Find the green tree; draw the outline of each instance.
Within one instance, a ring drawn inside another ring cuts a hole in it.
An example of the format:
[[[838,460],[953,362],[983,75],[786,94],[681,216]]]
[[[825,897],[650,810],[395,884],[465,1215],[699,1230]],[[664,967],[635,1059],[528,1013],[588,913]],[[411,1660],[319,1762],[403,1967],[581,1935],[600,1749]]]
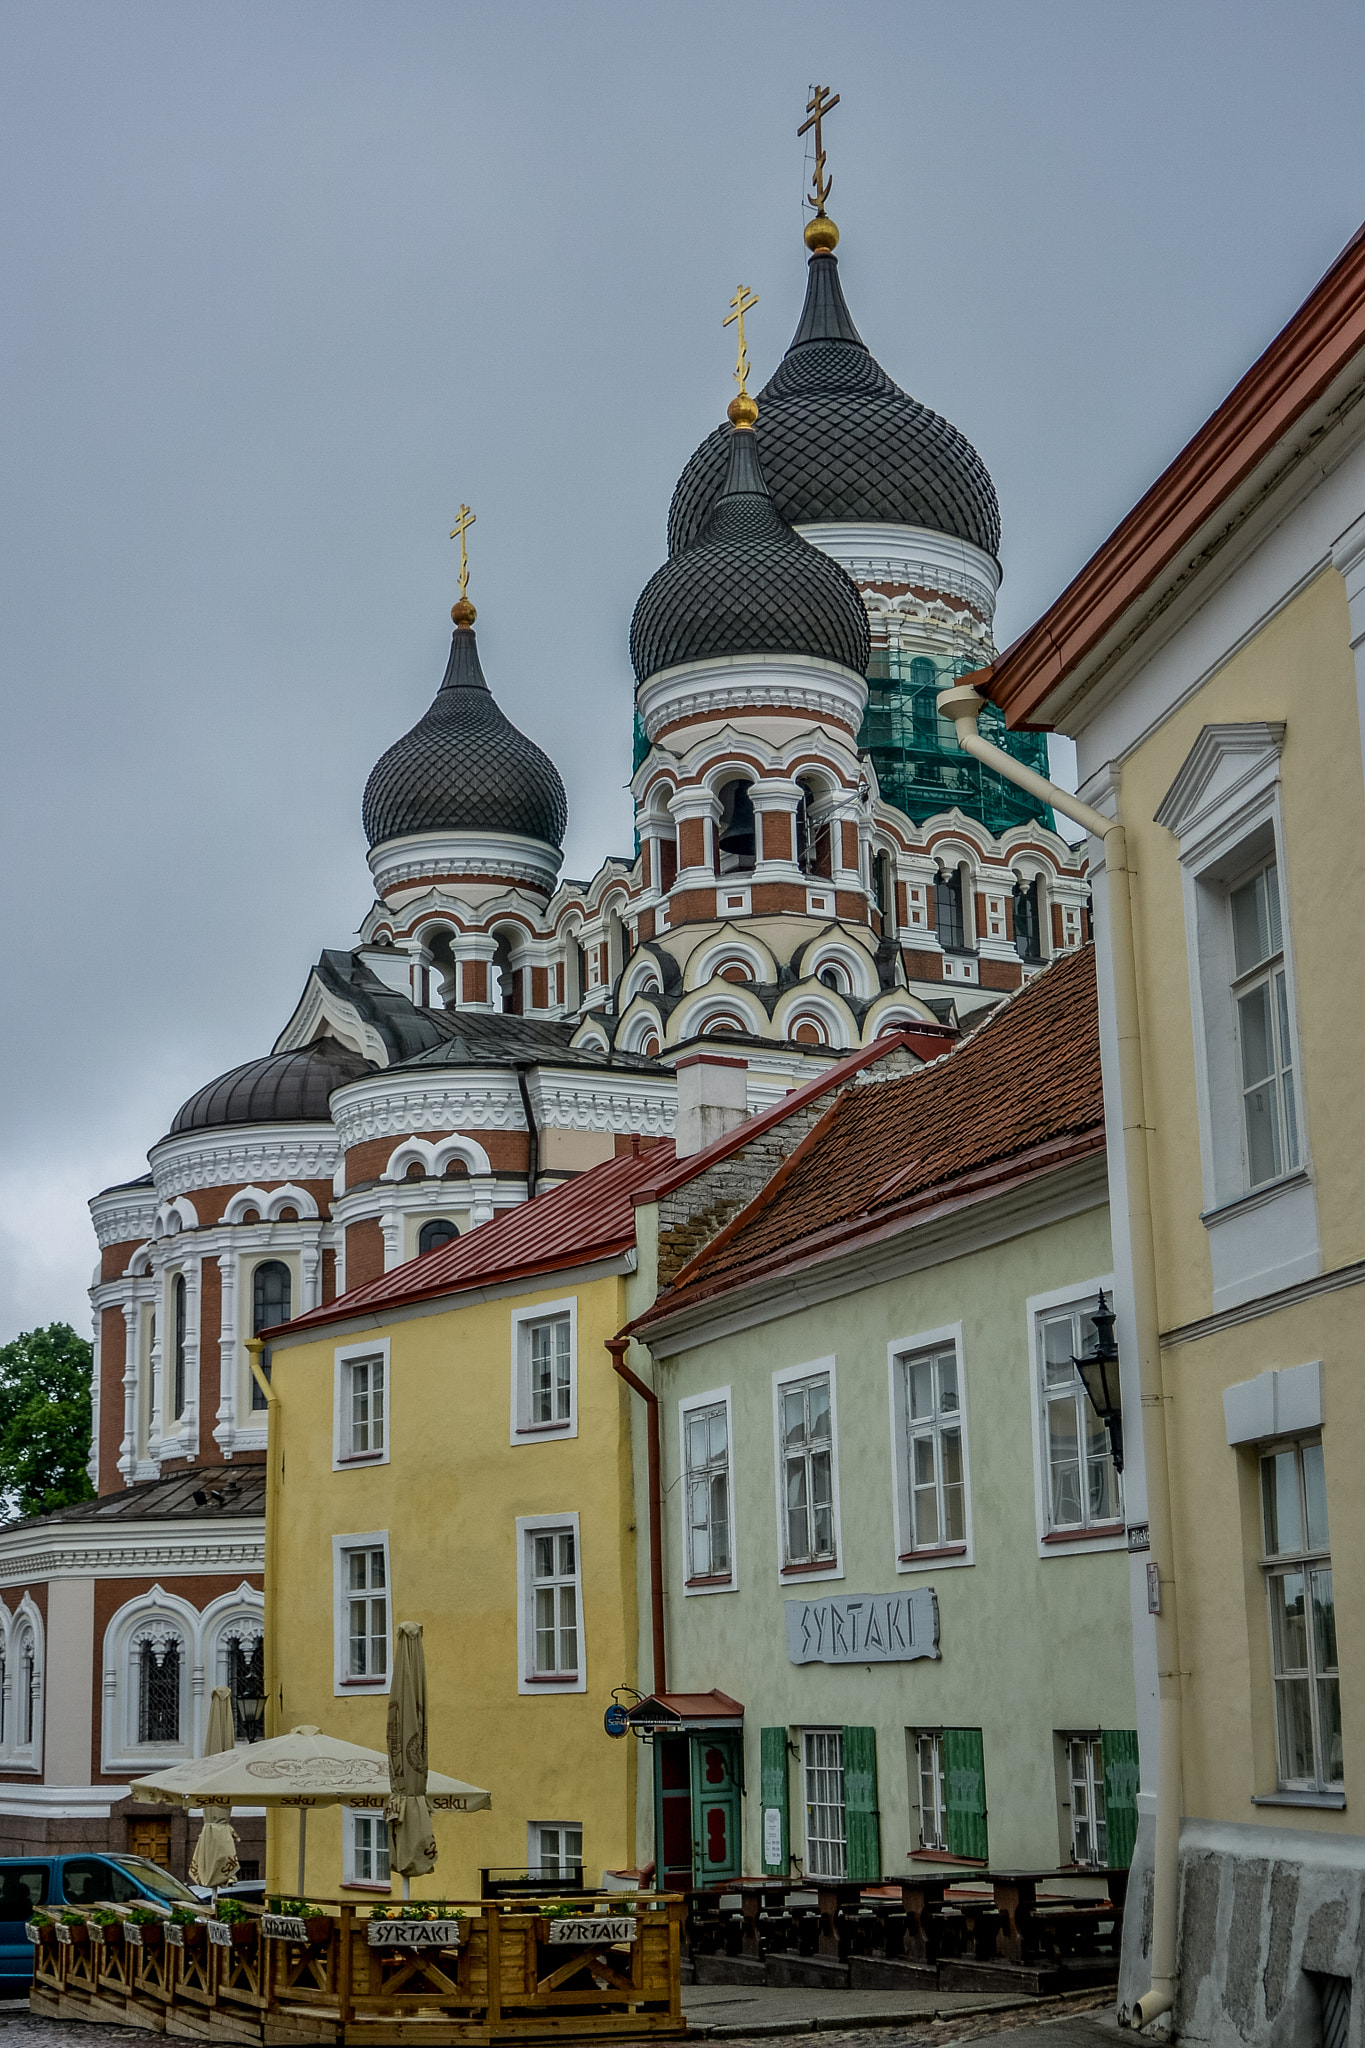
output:
[[[93,1348],[66,1323],[56,1323],[24,1333],[0,1348],[0,1495],[9,1511],[25,1516],[40,1514],[93,1497],[86,1466],[91,1440],[91,1389]]]

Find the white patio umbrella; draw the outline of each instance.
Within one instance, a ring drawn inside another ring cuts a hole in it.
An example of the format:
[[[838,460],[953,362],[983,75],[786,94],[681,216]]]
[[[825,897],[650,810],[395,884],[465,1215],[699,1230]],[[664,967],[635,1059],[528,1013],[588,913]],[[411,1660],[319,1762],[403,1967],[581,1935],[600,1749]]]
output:
[[[236,1877],[238,1870],[237,1837],[230,1825],[230,1805],[207,1803],[203,1809],[203,1825],[192,1855],[189,1873],[192,1881],[216,1890]],[[212,1692],[205,1755],[220,1755],[233,1751],[235,1744],[235,1724],[230,1690],[225,1687],[215,1687]]]
[[[300,1814],[299,1890],[303,1890],[307,1808],[339,1803],[385,1811],[391,1794],[388,1756],[323,1734],[315,1725],[303,1724],[282,1736],[176,1765],[136,1781],[132,1789],[142,1798],[187,1808],[205,1803],[298,1807]],[[425,1800],[432,1811],[478,1811],[492,1806],[488,1791],[429,1769]]]
[[[391,1797],[388,1809],[392,1865],[402,1876],[404,1898],[410,1895],[410,1877],[428,1873],[435,1867],[437,1852],[428,1803],[427,1691],[422,1626],[408,1623],[398,1628],[392,1692],[388,1703],[387,1730]]]

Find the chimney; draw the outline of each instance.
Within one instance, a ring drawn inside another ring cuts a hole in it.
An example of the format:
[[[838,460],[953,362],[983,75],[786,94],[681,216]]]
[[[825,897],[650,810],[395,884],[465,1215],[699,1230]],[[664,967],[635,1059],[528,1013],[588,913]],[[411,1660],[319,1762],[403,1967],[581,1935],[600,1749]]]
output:
[[[694,1053],[678,1061],[675,1068],[677,1088],[677,1111],[675,1133],[675,1151],[678,1158],[691,1157],[728,1134],[747,1118],[747,1060],[713,1053]]]

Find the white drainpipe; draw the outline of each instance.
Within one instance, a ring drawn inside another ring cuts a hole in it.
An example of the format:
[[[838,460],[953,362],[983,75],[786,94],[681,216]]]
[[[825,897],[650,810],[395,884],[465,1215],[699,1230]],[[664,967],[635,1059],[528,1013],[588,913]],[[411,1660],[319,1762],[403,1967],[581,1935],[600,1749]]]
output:
[[[1124,828],[978,736],[976,720],[985,703],[968,677],[938,696],[939,713],[953,720],[961,749],[1079,824],[1104,843],[1124,1157],[1150,1535],[1150,1558],[1158,1570],[1159,1598],[1154,1620],[1159,1692],[1158,1769],[1150,1990],[1119,2019],[1139,2029],[1173,2008],[1176,1996],[1178,1861],[1181,1806],[1181,1672],[1163,1379],[1161,1360],[1132,913],[1131,875]]]

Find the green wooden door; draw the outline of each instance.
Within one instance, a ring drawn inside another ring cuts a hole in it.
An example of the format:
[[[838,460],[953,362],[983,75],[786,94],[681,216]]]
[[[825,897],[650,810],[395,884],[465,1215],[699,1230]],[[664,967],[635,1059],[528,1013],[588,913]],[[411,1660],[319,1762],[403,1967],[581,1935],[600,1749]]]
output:
[[[736,1734],[697,1734],[691,1737],[691,1785],[693,1861],[693,1884],[700,1886],[731,1880],[741,1874],[740,1742]]]
[[[762,1728],[760,1740],[760,1815],[762,1867],[764,1875],[788,1876],[790,1854],[789,1841],[787,1728]]]
[[[942,1772],[944,1785],[946,1846],[950,1854],[989,1861],[984,1778],[984,1754],[981,1730],[969,1729],[944,1729],[942,1736]]]
[[[880,1842],[875,1730],[869,1727],[844,1726],[842,1733],[845,1808],[846,1876],[866,1882],[879,1882],[882,1876]]]
[[[1129,1868],[1134,1850],[1137,1825],[1136,1797],[1140,1782],[1138,1742],[1136,1731],[1104,1729],[1101,1733],[1101,1755],[1103,1768],[1107,1834],[1107,1858],[1110,1868]]]

